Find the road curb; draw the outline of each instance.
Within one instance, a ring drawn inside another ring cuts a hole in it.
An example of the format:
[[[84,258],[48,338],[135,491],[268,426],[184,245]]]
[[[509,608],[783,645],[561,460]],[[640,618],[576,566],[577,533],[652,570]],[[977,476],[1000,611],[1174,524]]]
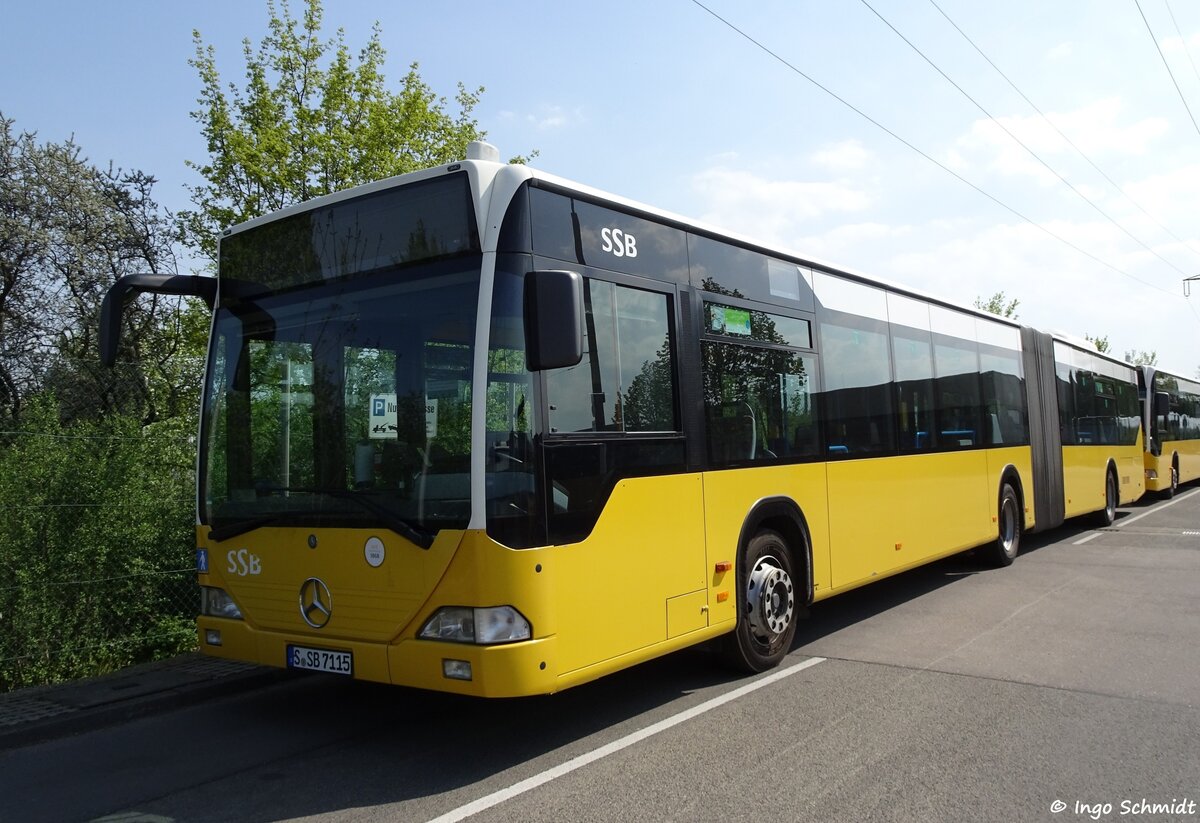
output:
[[[233,693],[261,688],[291,677],[292,673],[285,669],[249,665],[207,658],[195,653],[164,661],[136,666],[109,675],[45,687],[34,687],[0,695],[0,752],[69,736],[214,699]]]

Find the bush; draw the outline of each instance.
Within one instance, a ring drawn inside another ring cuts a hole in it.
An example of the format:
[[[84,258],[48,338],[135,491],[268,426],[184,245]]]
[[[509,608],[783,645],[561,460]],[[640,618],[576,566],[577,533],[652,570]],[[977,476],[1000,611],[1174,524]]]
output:
[[[178,418],[143,428],[134,417],[115,415],[63,425],[57,400],[45,395],[36,397],[25,407],[21,422],[0,435],[0,689],[6,690],[102,673],[195,647],[194,624],[198,595],[194,575],[194,421]]]

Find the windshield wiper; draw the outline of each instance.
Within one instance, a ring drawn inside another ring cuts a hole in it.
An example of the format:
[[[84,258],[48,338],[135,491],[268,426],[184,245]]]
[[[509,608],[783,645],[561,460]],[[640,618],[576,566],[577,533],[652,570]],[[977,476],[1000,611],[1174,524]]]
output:
[[[375,500],[360,493],[341,489],[316,488],[303,490],[324,494],[340,499],[352,500],[382,518],[384,526],[397,533],[416,545],[424,549],[429,549],[433,544],[435,535],[402,518],[384,505]]]
[[[211,530],[208,537],[212,541],[219,542],[283,520],[289,517],[295,516],[296,512],[279,512],[235,522]]]
[[[274,494],[290,493],[321,494],[340,499],[352,500],[379,517],[385,527],[424,549],[429,549],[434,541],[435,533],[426,531],[402,518],[384,505],[362,494],[348,490],[331,488],[289,487],[270,487],[267,491]],[[219,542],[247,532],[298,516],[329,513],[293,510],[274,513],[228,524],[209,531],[209,539]]]

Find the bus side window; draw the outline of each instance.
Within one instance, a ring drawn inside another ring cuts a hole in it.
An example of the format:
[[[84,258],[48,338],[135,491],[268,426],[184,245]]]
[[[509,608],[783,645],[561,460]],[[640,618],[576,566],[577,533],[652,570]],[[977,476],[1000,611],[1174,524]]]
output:
[[[717,467],[756,461],[815,456],[818,452],[815,376],[816,362],[814,357],[780,349],[770,349],[725,342],[704,341],[702,347],[706,416],[710,462]]]
[[[827,433],[827,452],[831,456],[889,453],[895,451],[895,426],[899,417],[893,413],[891,362],[886,325],[877,321],[840,314],[835,319],[830,312],[821,323],[822,366]]]
[[[589,432],[673,432],[678,431],[669,315],[671,302],[666,294],[627,287],[588,278],[585,282],[585,353],[579,365],[546,371],[551,433]]]

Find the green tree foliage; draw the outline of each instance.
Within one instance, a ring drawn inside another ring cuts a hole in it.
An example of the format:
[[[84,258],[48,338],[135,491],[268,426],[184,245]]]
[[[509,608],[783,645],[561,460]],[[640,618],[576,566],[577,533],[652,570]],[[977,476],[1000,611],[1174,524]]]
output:
[[[1008,299],[1004,291],[998,291],[985,301],[982,297],[977,297],[974,303],[975,307],[999,316],[1015,320],[1019,318],[1016,310],[1019,305],[1019,299]]]
[[[193,566],[191,532],[194,513],[191,438],[179,419],[144,427],[132,416],[115,415],[65,424],[57,401],[45,394],[29,400],[19,425],[0,436],[0,690],[100,673],[194,646],[194,581],[186,570]]]
[[[25,398],[49,386],[67,395],[87,395],[93,400],[64,410],[70,414],[132,411],[149,423],[195,409],[205,326],[204,314],[180,313],[178,299],[144,298],[129,312],[120,356],[138,366],[115,372],[100,369],[97,360],[99,307],[106,290],[121,276],[132,273],[174,273],[177,267],[173,219],[153,199],[154,178],[142,172],[93,167],[73,141],[40,143],[34,133],[15,131],[14,122],[0,114],[0,414],[17,419]]]
[[[194,30],[195,55],[189,62],[198,71],[202,88],[193,116],[207,142],[209,160],[189,163],[205,181],[190,189],[195,210],[182,213],[189,242],[214,261],[218,233],[228,226],[303,201],[355,185],[464,158],[467,143],[485,136],[473,115],[484,88],[469,89],[460,82],[452,105],[425,83],[413,62],[395,90],[389,89],[384,74],[385,53],[377,23],[367,43],[353,57],[340,27],[332,37],[322,35],[323,10],[321,0],[307,0],[298,19],[286,0],[277,5],[268,0],[269,31],[255,50],[248,39],[243,42],[245,86],[222,83],[214,49]]]
[[[1093,344],[1098,352],[1105,353],[1109,352],[1110,348],[1110,343],[1107,336],[1102,337],[1096,336],[1094,337],[1089,334],[1085,334],[1085,339]]]
[[[126,273],[175,273],[173,218],[154,202],[152,176],[91,165],[75,142],[42,142],[0,114],[0,689],[89,675],[194,645],[195,582],[187,573],[164,576],[161,570],[190,568],[194,511],[194,432],[207,312],[181,310],[179,300],[145,297],[129,308],[117,370],[101,369],[97,357],[100,302],[109,286]]]

